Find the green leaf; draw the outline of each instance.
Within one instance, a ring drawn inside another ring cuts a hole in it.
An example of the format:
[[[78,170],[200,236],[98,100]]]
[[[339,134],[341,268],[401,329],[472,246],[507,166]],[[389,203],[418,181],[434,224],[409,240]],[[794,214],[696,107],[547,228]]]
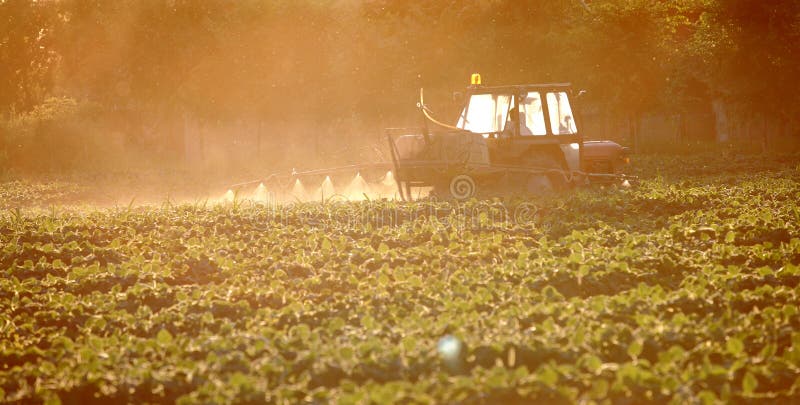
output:
[[[559,379],[558,372],[551,367],[545,364],[536,374],[538,379],[546,385],[550,387],[555,387]]]
[[[348,360],[353,359],[355,353],[353,348],[348,346],[343,346],[338,350],[339,356],[343,359]]]
[[[161,329],[158,333],[156,337],[156,340],[160,345],[165,346],[169,345],[173,342],[173,337],[170,332],[165,329]]]
[[[713,391],[707,390],[702,390],[698,395],[698,397],[703,404],[706,405],[712,405],[716,404],[720,401],[719,400],[717,396]]]
[[[572,334],[572,343],[577,346],[579,346],[583,344],[585,340],[586,335],[585,328],[581,326],[578,326]]]
[[[369,315],[365,315],[361,320],[361,323],[363,327],[369,330],[374,330],[376,327],[376,323],[374,319],[374,318]]]
[[[745,394],[748,395],[752,394],[758,386],[758,380],[752,372],[748,371],[745,376],[742,382],[742,389]]]
[[[735,337],[731,337],[727,339],[726,347],[728,352],[735,356],[739,355],[743,352],[744,348],[744,343],[739,339]]]
[[[603,364],[602,360],[596,356],[592,355],[587,355],[584,359],[584,366],[591,372],[596,374],[601,368]]]
[[[591,391],[590,392],[591,398],[596,399],[604,399],[608,395],[609,385],[608,381],[604,379],[595,379],[592,383]]]
[[[643,349],[643,344],[639,341],[633,341],[629,346],[627,350],[627,352],[632,358],[636,359],[641,353]]]
[[[736,235],[734,231],[728,231],[726,234],[725,239],[725,243],[732,243],[735,241],[736,237]]]
[[[230,386],[239,389],[248,387],[252,385],[252,379],[247,375],[241,372],[234,372],[230,377],[228,382]]]
[[[311,334],[311,331],[308,325],[304,324],[301,324],[297,325],[292,328],[293,334],[297,337],[302,341],[304,341],[308,340]]]
[[[335,332],[340,330],[346,325],[346,321],[343,319],[339,317],[335,317],[329,321],[329,328],[330,330]]]
[[[60,405],[63,403],[62,402],[57,394],[53,393],[49,394],[51,395],[47,395],[44,401],[44,405]]]
[[[321,243],[321,250],[326,253],[331,251],[332,247],[332,243],[331,242],[328,238],[324,238]]]
[[[402,339],[402,343],[404,350],[408,351],[412,351],[413,349],[417,347],[417,341],[415,337],[411,336],[407,336]]]

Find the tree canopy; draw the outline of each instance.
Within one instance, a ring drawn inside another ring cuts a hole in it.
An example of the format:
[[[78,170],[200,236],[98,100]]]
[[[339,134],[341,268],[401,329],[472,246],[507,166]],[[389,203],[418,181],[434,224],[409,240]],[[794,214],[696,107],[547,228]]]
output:
[[[97,103],[105,108],[158,111],[216,120],[258,116],[264,119],[310,116],[322,122],[355,116],[375,118],[412,112],[414,95],[420,86],[443,91],[462,89],[471,72],[479,72],[492,84],[553,81],[570,81],[590,91],[590,100],[622,115],[656,110],[677,111],[715,99],[784,120],[800,112],[800,98],[792,85],[800,70],[800,3],[793,0],[558,0],[520,0],[411,2],[395,0],[265,2],[257,0],[224,1],[152,0],[64,0],[50,1],[0,0],[0,110],[4,115],[31,110],[49,96],[64,96]]]

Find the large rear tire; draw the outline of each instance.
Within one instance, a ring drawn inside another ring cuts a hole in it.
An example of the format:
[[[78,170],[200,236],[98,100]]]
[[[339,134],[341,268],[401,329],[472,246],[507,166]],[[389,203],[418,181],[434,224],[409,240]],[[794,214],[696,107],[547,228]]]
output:
[[[527,177],[525,181],[524,190],[525,193],[531,195],[539,195],[549,193],[553,191],[554,187],[550,177],[546,174],[532,174],[527,174]]]
[[[535,194],[539,194],[562,190],[566,188],[568,184],[563,174],[564,168],[562,161],[551,153],[542,151],[528,155],[523,164],[528,167],[540,168],[546,170],[550,170],[546,173],[536,174],[529,174],[526,185],[526,191]]]
[[[466,200],[475,196],[477,188],[474,179],[470,176],[463,173],[452,178],[449,185],[450,196],[455,199],[461,201]]]
[[[471,176],[464,174],[458,174],[448,179],[446,178],[442,179],[434,184],[432,191],[430,195],[438,199],[463,201],[474,197],[477,193],[477,185],[475,181]]]

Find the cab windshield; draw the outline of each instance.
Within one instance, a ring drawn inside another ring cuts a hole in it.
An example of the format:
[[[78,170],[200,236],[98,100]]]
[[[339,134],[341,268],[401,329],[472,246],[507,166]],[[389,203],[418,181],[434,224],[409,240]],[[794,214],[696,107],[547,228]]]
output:
[[[475,94],[470,96],[469,102],[462,112],[457,125],[460,128],[468,130],[472,132],[485,134],[490,133],[502,132],[504,129],[512,99],[511,95],[493,94]]]

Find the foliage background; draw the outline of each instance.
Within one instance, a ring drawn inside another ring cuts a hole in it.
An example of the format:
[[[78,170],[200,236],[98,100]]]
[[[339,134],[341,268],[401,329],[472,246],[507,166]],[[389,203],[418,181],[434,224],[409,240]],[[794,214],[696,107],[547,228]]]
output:
[[[397,0],[309,1],[64,0],[50,1],[0,0],[0,168],[21,172],[101,169],[172,164],[213,169],[294,166],[300,156],[305,164],[379,158],[382,127],[419,124],[415,109],[418,88],[423,86],[445,119],[454,110],[450,92],[463,88],[471,72],[481,72],[487,84],[568,81],[590,91],[584,102],[592,137],[616,137],[635,146],[647,117],[664,117],[675,136],[666,141],[735,138],[768,141],[797,137],[800,102],[795,83],[800,69],[800,3],[790,0],[657,0],[461,1],[409,2]]]

